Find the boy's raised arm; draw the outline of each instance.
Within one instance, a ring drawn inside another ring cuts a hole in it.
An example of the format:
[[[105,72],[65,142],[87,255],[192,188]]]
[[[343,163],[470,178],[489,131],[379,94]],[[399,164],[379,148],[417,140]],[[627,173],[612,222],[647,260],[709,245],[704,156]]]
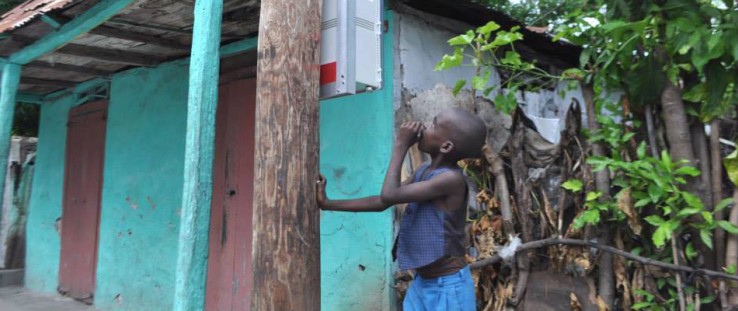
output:
[[[418,141],[418,134],[423,129],[423,125],[419,122],[408,122],[403,124],[398,132],[392,156],[385,178],[380,197],[382,204],[391,205],[400,203],[421,202],[426,201],[449,195],[460,185],[464,184],[463,176],[450,172],[445,172],[430,180],[417,182],[405,186],[400,183],[402,163],[409,148]]]

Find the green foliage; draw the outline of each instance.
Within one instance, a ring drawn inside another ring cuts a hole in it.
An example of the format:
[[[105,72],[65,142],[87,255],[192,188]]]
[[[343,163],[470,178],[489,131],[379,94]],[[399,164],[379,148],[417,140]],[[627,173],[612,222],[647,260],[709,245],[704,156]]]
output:
[[[17,103],[15,110],[12,131],[12,135],[30,137],[37,137],[38,133],[40,114],[40,110],[38,105],[27,103]]]
[[[522,40],[523,36],[519,31],[519,27],[514,27],[508,30],[502,30],[500,26],[493,21],[487,24],[459,35],[448,40],[449,45],[453,48],[453,53],[444,55],[434,69],[439,71],[463,66],[476,68],[476,74],[472,77],[470,86],[474,95],[478,91],[488,97],[494,90],[498,91],[493,101],[498,111],[509,113],[517,107],[516,93],[524,83],[522,77],[533,77],[555,81],[560,79],[536,67],[534,63],[524,61],[515,49],[515,42]],[[508,73],[508,78],[499,85],[490,85],[490,79],[493,69],[501,70]],[[454,94],[457,95],[467,84],[468,80],[459,80],[454,87]],[[530,89],[531,85],[525,85]]]
[[[527,25],[538,26],[543,26],[556,25],[565,22],[561,17],[577,8],[581,8],[586,5],[588,1],[584,0],[549,0],[527,1],[513,1],[485,0],[484,2],[497,11],[504,12],[513,18]]]
[[[599,10],[573,10],[566,18],[567,22],[557,28],[557,38],[565,38],[585,47],[579,61],[587,81],[606,88],[625,90],[633,104],[642,105],[658,101],[660,92],[668,81],[678,85],[681,80],[686,84],[683,99],[698,104],[697,115],[705,121],[732,111],[732,107],[738,100],[738,94],[735,90],[738,83],[738,11],[731,8],[732,2],[720,5],[720,1],[673,0],[648,2],[619,0],[615,1],[591,1]]]

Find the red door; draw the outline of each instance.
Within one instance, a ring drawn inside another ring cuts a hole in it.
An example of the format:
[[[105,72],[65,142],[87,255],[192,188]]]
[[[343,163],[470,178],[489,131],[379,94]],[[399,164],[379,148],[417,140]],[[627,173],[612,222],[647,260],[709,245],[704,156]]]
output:
[[[251,280],[252,206],[253,184],[255,92],[256,84],[255,79],[228,82],[219,87],[219,101],[216,122],[215,154],[213,172],[213,192],[211,213],[210,242],[206,296],[206,311],[240,310],[250,309]]]
[[[98,241],[100,209],[107,109],[108,105],[107,101],[98,101],[74,108],[70,111],[67,133],[63,206],[61,221],[61,253],[59,273],[59,292],[91,304],[94,294]]]

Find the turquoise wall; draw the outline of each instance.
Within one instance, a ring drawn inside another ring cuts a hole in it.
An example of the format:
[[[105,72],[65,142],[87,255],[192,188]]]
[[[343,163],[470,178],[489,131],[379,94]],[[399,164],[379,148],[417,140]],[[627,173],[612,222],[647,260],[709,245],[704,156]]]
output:
[[[108,118],[101,209],[100,232],[95,306],[102,309],[131,310],[169,310],[172,306],[183,175],[184,141],[188,79],[187,62],[178,61],[152,69],[136,69],[116,75],[112,80]],[[31,199],[27,235],[27,259],[26,286],[32,289],[47,292],[56,292],[60,245],[59,235],[55,232],[54,223],[61,214],[67,115],[73,103],[71,96],[42,106],[36,174]]]
[[[328,196],[334,199],[353,198],[379,194],[391,153],[394,129],[393,90],[393,46],[392,35],[393,19],[389,11],[384,18],[390,21],[390,30],[383,34],[383,88],[373,92],[322,101],[320,109],[320,170],[328,180]],[[393,287],[391,250],[393,243],[393,208],[381,213],[321,212],[321,296],[322,310],[393,310],[395,293]]]
[[[27,241],[26,252],[25,285],[29,288],[44,292],[55,292],[58,285],[58,271],[60,251],[60,237],[55,228],[55,220],[61,216],[64,173],[65,149],[68,113],[73,103],[71,96],[42,107],[41,112],[35,169],[28,215],[26,237]]]
[[[111,97],[108,120],[100,234],[95,305],[100,308],[122,310],[172,310],[179,229],[179,217],[183,179],[184,153],[188,80],[188,67],[186,63],[179,62],[152,69],[136,69],[115,76],[111,85]]]

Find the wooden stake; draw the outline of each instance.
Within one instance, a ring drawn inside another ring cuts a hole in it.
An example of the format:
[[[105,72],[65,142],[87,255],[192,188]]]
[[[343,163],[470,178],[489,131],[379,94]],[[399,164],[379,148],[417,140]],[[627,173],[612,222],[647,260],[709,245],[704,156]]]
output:
[[[261,7],[258,47],[254,194],[253,285],[252,310],[320,310],[320,256],[319,211],[315,201],[315,182],[318,176],[318,107],[321,18],[321,0],[307,0],[299,2],[280,0],[262,0]]]

